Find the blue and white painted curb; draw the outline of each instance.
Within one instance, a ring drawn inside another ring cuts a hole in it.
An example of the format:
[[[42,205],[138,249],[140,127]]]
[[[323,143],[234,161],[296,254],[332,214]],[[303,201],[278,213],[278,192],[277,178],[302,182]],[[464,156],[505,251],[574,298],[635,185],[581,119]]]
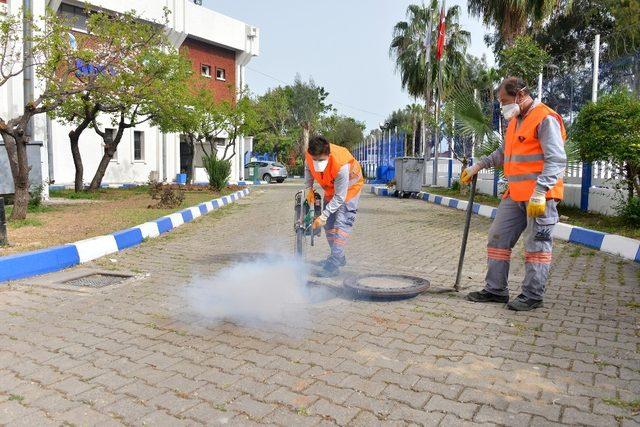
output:
[[[28,277],[57,271],[83,263],[138,245],[148,238],[154,238],[193,220],[201,216],[230,204],[248,195],[250,190],[247,188],[231,194],[191,207],[143,224],[107,235],[99,236],[69,244],[25,253],[21,253],[0,257],[0,282]]]
[[[589,247],[601,251],[628,259],[636,262],[640,262],[640,241],[619,235],[605,233],[559,222],[554,226],[553,237],[559,239]],[[469,202],[453,198],[422,192],[417,197],[425,201],[462,210],[466,210]],[[497,208],[476,203],[473,204],[473,213],[492,219],[496,217]],[[380,196],[386,196],[393,197],[395,193],[386,187],[372,186],[371,193]]]

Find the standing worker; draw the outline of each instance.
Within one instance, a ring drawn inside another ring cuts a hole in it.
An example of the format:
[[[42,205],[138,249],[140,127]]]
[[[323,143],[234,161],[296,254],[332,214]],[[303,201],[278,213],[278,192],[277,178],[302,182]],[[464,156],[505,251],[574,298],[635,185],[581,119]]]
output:
[[[515,77],[508,77],[500,85],[498,94],[504,118],[509,121],[503,146],[474,165],[464,170],[460,178],[462,183],[468,184],[481,169],[503,166],[508,188],[499,204],[496,216],[490,228],[487,248],[488,258],[488,269],[483,290],[469,293],[467,297],[470,301],[508,303],[508,309],[520,311],[531,310],[542,306],[545,289],[552,258],[552,231],[558,220],[557,204],[563,197],[563,176],[566,165],[566,155],[564,147],[566,132],[561,116],[543,103],[533,100],[523,80]],[[521,294],[509,303],[508,278],[512,250],[523,231],[525,235],[525,274]]]
[[[356,216],[360,196],[364,181],[361,166],[346,148],[329,143],[323,136],[315,136],[310,139],[305,162],[306,199],[312,207],[315,200],[313,186],[315,180],[323,188],[324,192],[325,205],[321,215],[313,223],[314,229],[324,226],[327,239],[331,252],[324,264],[320,276],[331,277],[338,275],[340,267],[346,265],[345,248],[349,238]]]

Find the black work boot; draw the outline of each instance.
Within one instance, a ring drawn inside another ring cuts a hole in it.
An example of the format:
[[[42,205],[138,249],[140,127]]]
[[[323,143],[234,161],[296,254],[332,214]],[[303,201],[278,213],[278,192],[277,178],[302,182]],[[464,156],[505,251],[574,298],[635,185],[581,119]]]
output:
[[[508,295],[502,296],[491,293],[483,289],[483,290],[475,292],[471,292],[467,295],[467,299],[474,302],[478,302],[485,303],[489,302],[494,303],[508,303],[509,299]]]
[[[507,306],[510,310],[519,311],[527,311],[532,310],[539,307],[543,307],[543,301],[526,297],[524,294],[520,294],[516,299],[507,304]]]
[[[338,275],[339,275],[339,265],[338,265],[333,261],[331,259],[327,259],[324,263],[321,270],[317,273],[318,278],[319,277],[334,277]]]

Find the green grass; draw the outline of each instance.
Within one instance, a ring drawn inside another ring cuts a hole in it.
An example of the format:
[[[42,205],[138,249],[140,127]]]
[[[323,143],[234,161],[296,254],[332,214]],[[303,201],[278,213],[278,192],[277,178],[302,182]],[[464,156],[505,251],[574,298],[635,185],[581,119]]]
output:
[[[139,187],[111,189],[106,188],[90,191],[84,190],[76,193],[73,189],[54,190],[50,191],[50,197],[57,198],[92,200],[117,200],[124,199],[133,195],[145,194],[148,193],[148,186],[137,186]]]
[[[16,401],[20,402],[20,401],[24,400],[24,396],[13,394],[11,394],[8,399],[10,401]]]
[[[633,308],[640,309],[640,302],[632,301],[630,301],[626,303],[623,305],[629,308]]]
[[[27,209],[28,214],[29,213],[35,213],[35,214],[51,212],[56,210],[56,207],[40,205],[38,206],[29,205]],[[6,206],[5,209],[5,215],[7,219],[9,219],[13,210],[13,206]]]
[[[632,401],[626,401],[616,398],[607,398],[602,400],[604,403],[609,405],[627,409],[631,410],[632,412],[636,412],[640,411],[640,398]]]
[[[562,222],[576,226],[587,228],[607,233],[623,235],[623,236],[640,239],[640,227],[635,227],[628,224],[621,218],[614,216],[609,216],[596,213],[584,212],[578,208],[566,206],[561,203],[558,206],[558,211],[560,215],[566,217],[562,219]],[[426,191],[430,193],[464,200],[468,200],[468,192],[463,195],[457,190],[442,188],[429,187]],[[474,202],[495,207],[499,205],[500,198],[482,194],[476,194]]]
[[[10,229],[16,229],[29,226],[38,227],[43,225],[43,224],[40,220],[33,218],[27,218],[23,220],[14,220],[8,223],[9,230]]]

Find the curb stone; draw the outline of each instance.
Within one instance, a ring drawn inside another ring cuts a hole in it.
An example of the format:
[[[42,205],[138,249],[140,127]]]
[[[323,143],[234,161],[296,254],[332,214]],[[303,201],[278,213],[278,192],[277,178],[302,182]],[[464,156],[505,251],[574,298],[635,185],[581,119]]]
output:
[[[0,282],[19,279],[58,271],[108,255],[138,245],[148,238],[153,238],[170,231],[201,216],[232,203],[249,194],[250,190],[247,188],[231,194],[199,204],[131,228],[104,235],[91,238],[72,243],[30,252],[13,254],[8,256],[0,257]]]
[[[640,241],[638,240],[618,235],[606,233],[558,222],[555,226],[552,236],[558,239],[578,244],[640,263]],[[425,192],[420,192],[418,198],[424,201],[462,210],[466,210],[468,205],[467,201],[457,199],[444,196],[436,195]],[[476,203],[473,204],[473,213],[492,219],[496,216],[497,208]],[[394,197],[393,191],[390,192],[387,187],[371,186],[371,193],[378,196]]]

